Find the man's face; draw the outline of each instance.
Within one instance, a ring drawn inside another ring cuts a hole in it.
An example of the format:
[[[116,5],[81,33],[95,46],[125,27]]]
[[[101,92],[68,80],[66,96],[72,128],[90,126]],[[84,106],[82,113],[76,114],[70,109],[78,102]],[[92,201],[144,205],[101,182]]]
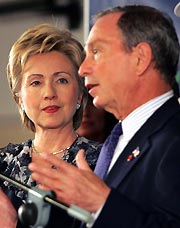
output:
[[[79,70],[80,75],[85,76],[85,84],[89,91],[89,92],[94,98],[93,102],[95,106],[103,108],[108,111],[113,113],[118,119],[125,114],[127,107],[127,102],[133,99],[130,95],[131,91],[134,86],[133,73],[134,68],[133,63],[132,52],[128,52],[124,49],[122,40],[122,36],[117,26],[117,22],[120,16],[120,13],[114,13],[102,17],[99,19],[97,21],[90,32],[87,42],[85,47],[86,57]]]

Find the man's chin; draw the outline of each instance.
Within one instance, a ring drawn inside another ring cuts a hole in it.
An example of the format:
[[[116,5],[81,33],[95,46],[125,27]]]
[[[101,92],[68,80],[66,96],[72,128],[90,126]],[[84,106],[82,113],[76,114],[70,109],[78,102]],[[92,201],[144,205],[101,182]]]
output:
[[[105,104],[103,103],[102,103],[101,99],[97,98],[99,97],[95,97],[94,96],[93,103],[96,108],[104,109],[105,108]]]

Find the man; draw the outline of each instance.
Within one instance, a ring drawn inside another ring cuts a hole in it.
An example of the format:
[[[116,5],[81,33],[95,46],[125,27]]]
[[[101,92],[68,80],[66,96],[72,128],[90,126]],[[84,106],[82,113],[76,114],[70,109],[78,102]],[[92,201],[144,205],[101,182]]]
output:
[[[38,182],[42,184],[42,189],[51,189],[55,191],[58,199],[68,205],[75,204],[93,213],[95,218],[94,224],[90,224],[95,228],[115,227],[130,228],[180,228],[180,206],[179,201],[180,187],[180,110],[178,102],[173,93],[172,87],[174,83],[176,74],[180,48],[175,30],[170,19],[157,10],[146,6],[127,6],[122,8],[118,7],[101,13],[97,17],[94,25],[91,30],[85,47],[86,57],[80,68],[79,72],[85,79],[85,83],[90,93],[94,98],[93,102],[96,107],[100,107],[113,114],[122,123],[122,132],[117,145],[106,177],[102,180],[89,170],[81,150],[77,159],[78,169],[52,156],[43,156],[46,164],[46,169],[39,169],[38,164],[32,163],[29,168],[33,171],[32,177]],[[57,170],[50,169],[53,164]]]
[[[5,195],[1,189],[0,187],[0,208],[3,213],[0,213],[0,224],[2,228],[4,227],[5,228],[15,228],[17,224],[17,214],[14,208],[9,200],[9,198]]]

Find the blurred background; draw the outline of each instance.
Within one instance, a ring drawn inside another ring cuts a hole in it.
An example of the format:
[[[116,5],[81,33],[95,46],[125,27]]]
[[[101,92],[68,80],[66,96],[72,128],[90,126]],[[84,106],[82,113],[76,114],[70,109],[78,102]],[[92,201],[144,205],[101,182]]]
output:
[[[10,142],[15,143],[19,143],[28,138],[33,137],[32,133],[22,127],[18,111],[9,89],[6,74],[6,68],[9,52],[12,45],[19,36],[28,28],[41,23],[51,23],[57,25],[60,29],[66,28],[70,30],[76,38],[84,44],[91,26],[91,17],[98,11],[112,6],[121,5],[121,6],[129,4],[143,4],[153,6],[168,13],[172,18],[178,33],[179,41],[180,39],[180,17],[177,17],[174,13],[174,8],[179,2],[179,0],[106,0],[0,0],[0,74],[0,148]],[[179,70],[176,78],[179,84],[180,82],[180,63],[179,66]]]

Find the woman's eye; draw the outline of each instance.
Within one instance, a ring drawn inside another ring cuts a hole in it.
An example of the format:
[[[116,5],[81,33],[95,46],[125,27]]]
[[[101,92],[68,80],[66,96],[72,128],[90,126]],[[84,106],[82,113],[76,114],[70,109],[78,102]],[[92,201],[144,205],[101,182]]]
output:
[[[58,82],[62,84],[67,84],[68,82],[68,80],[64,78],[60,78],[59,80],[58,78]]]
[[[40,81],[34,81],[29,84],[35,86],[40,84]]]

